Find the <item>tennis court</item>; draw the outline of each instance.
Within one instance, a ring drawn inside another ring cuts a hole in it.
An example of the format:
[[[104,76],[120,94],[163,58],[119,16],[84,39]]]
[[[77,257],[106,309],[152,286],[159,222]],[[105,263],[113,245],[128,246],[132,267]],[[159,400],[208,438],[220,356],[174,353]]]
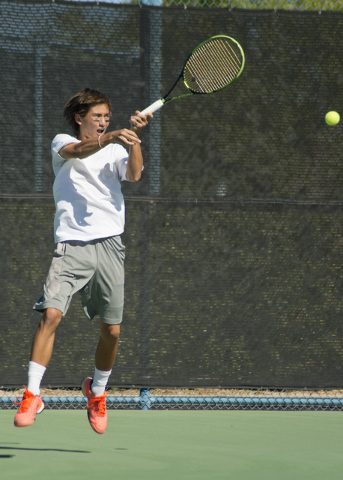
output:
[[[228,478],[251,479],[325,479],[342,477],[342,438],[343,418],[339,412],[201,411],[109,411],[108,427],[105,435],[97,435],[89,428],[85,410],[63,411],[50,410],[42,413],[31,428],[17,429],[13,427],[14,411],[1,411],[0,455],[2,478],[11,479],[94,479],[99,478],[134,479],[224,479]]]
[[[295,4],[278,1],[218,0],[218,8],[197,8],[197,0],[166,1],[160,6],[137,0],[121,5],[99,2],[0,0],[2,22],[0,26],[3,94],[9,115],[2,116],[4,132],[0,163],[0,273],[2,277],[0,327],[0,479],[58,480],[143,479],[335,480],[343,477],[342,390],[343,337],[342,216],[343,199],[342,122],[331,128],[323,120],[330,109],[340,111],[343,99],[341,64],[343,16],[341,3],[307,2]],[[86,321],[79,301],[74,302],[58,332],[53,357],[42,386],[46,409],[31,428],[14,428],[14,399],[27,379],[27,364],[38,319],[31,306],[40,295],[53,252],[53,181],[50,146],[53,137],[66,129],[61,113],[66,101],[85,85],[105,92],[114,101],[118,128],[126,127],[129,114],[159,98],[171,85],[192,49],[209,37],[220,34],[233,36],[243,47],[247,61],[239,80],[216,96],[175,101],[154,117],[153,127],[143,137],[145,172],[138,185],[123,185],[128,222],[123,238],[128,254],[126,264],[126,306],[118,357],[109,386],[107,431],[97,436],[89,426],[79,380],[92,372],[97,339],[94,325]],[[17,141],[25,131],[26,145]]]

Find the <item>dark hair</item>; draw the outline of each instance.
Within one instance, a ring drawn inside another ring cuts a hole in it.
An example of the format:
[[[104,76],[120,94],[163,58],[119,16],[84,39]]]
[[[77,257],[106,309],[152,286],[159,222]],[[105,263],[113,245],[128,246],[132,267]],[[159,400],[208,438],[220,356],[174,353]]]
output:
[[[86,116],[89,110],[94,106],[103,104],[107,104],[111,113],[112,107],[111,102],[105,95],[98,91],[86,88],[81,91],[72,97],[65,106],[63,112],[65,117],[67,121],[71,126],[76,137],[79,133],[80,129],[79,125],[75,122],[75,115],[78,114],[82,117]]]

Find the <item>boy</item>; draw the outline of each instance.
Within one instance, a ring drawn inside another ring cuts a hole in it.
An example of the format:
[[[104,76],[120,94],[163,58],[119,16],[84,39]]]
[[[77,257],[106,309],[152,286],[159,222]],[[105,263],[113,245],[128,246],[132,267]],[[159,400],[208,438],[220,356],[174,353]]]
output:
[[[95,367],[94,376],[85,378],[82,382],[82,390],[88,400],[87,407],[89,422],[94,431],[100,434],[105,432],[107,421],[105,390],[117,352],[124,298],[124,267],[125,249],[119,236],[124,232],[125,208],[120,182],[126,180],[135,182],[140,179],[143,166],[143,161],[138,134],[147,124],[152,115],[140,116],[138,111],[130,118],[131,130],[124,129],[107,133],[111,112],[111,104],[108,98],[100,92],[86,88],[71,98],[64,108],[64,116],[73,129],[74,135],[58,134],[52,142],[52,160],[55,178],[53,189],[56,208],[54,227],[56,248],[44,288],[44,293],[33,308],[44,313],[34,336],[28,374],[28,384],[14,420],[15,426],[20,427],[32,425],[36,414],[45,409],[40,394],[40,385],[52,353],[56,328],[67,311],[73,294],[79,291],[85,313],[91,319],[98,314],[100,318],[100,337],[95,356]],[[124,147],[129,147],[129,154]]]

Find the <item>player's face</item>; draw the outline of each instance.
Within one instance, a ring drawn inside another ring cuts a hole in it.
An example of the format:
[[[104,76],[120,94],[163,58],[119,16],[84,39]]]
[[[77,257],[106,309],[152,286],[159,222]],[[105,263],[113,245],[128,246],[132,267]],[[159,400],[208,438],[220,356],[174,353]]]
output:
[[[86,116],[82,117],[78,115],[74,116],[76,121],[80,126],[80,132],[78,138],[82,140],[89,138],[92,138],[103,135],[105,133],[110,121],[110,113],[109,108],[107,104],[101,104],[90,108]]]

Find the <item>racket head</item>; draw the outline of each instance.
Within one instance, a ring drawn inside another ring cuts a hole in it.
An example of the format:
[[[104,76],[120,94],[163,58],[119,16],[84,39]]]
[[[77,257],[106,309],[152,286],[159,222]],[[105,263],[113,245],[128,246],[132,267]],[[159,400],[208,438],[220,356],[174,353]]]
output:
[[[224,88],[240,76],[244,68],[245,60],[244,51],[238,42],[229,36],[221,35],[217,35],[206,40],[195,48],[188,58],[183,68],[182,74],[183,80],[186,86],[192,93],[201,94],[206,94],[215,92]]]

